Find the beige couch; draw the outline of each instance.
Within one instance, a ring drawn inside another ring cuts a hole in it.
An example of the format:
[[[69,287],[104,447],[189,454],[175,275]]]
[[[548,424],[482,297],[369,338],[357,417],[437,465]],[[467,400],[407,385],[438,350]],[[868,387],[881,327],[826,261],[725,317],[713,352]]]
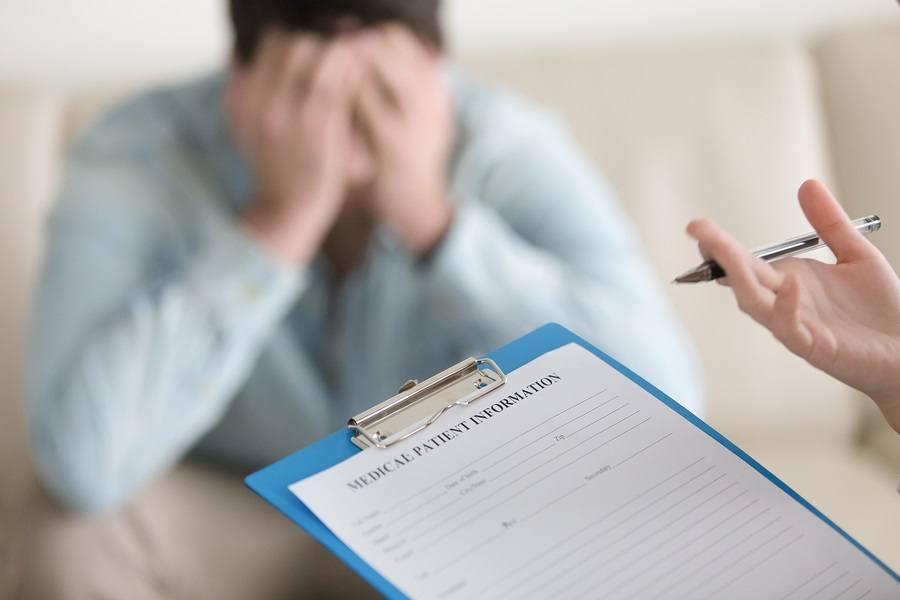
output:
[[[821,177],[837,189],[852,216],[880,213],[886,228],[872,239],[900,266],[900,80],[900,29],[872,29],[835,33],[808,44],[773,41],[726,41],[592,48],[573,54],[464,57],[463,62],[484,77],[501,81],[558,110],[613,185],[635,222],[662,281],[698,262],[693,246],[682,232],[688,219],[705,214],[718,219],[747,243],[769,242],[807,229],[793,197],[805,177]],[[668,293],[701,352],[706,374],[709,420],[896,569],[900,569],[900,442],[877,419],[866,399],[804,365],[736,310],[726,290],[713,286],[669,287]],[[61,156],[70,133],[93,109],[85,109],[85,99],[13,85],[0,87],[0,244],[0,308],[0,568],[0,597],[11,597],[25,560],[18,543],[31,538],[47,509],[30,464],[22,404],[22,349],[31,288],[40,256],[41,222],[58,180]],[[297,593],[253,578],[247,563],[285,553],[303,537],[242,488],[238,478],[192,465],[159,482],[134,503],[132,515],[169,555],[153,557],[168,597],[243,597]],[[192,559],[197,566],[219,574],[217,583],[182,565],[175,542],[178,536],[209,539],[208,550]],[[245,552],[222,553],[213,543],[224,534],[242,540]],[[268,575],[291,573],[294,558],[279,561]],[[218,509],[200,511],[207,493],[219,494]]]

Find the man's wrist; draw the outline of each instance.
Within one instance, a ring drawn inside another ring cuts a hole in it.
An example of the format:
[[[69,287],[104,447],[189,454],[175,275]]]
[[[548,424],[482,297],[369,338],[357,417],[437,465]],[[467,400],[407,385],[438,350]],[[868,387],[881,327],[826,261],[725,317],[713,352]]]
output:
[[[896,394],[880,397],[872,397],[884,416],[889,425],[900,435],[900,390]]]
[[[270,256],[280,263],[293,268],[299,268],[311,262],[324,238],[327,228],[325,224],[318,224],[314,215],[306,215],[296,210],[282,212],[270,209],[255,201],[240,219],[241,226],[257,241]]]
[[[419,212],[414,219],[410,219],[407,225],[403,226],[401,234],[404,242],[411,254],[418,258],[425,258],[437,247],[448,231],[452,223],[454,215],[454,206],[445,192],[439,192],[429,195],[422,195],[417,197],[420,204]]]

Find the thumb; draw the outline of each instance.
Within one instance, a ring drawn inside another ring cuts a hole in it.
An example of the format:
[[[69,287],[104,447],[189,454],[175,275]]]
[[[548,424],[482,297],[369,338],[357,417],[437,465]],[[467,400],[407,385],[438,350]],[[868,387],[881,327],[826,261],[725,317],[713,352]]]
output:
[[[869,257],[876,251],[874,246],[854,227],[846,213],[831,193],[820,181],[808,180],[801,185],[798,194],[799,201],[804,214],[819,236],[828,245],[840,263]]]

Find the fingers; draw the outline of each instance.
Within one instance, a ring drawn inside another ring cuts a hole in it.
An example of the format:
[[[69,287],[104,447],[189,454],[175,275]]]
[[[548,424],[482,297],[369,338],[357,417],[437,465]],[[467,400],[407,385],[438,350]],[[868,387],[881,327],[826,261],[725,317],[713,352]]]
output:
[[[394,122],[396,111],[395,106],[382,92],[377,86],[370,83],[364,86],[360,94],[358,107],[361,126],[368,142],[374,148],[379,148],[388,137],[391,128],[395,126]]]
[[[800,315],[800,284],[796,274],[788,274],[777,292],[770,323],[770,328],[776,338],[790,350],[799,356],[806,357],[813,343],[813,337],[808,327],[802,321]]]
[[[360,95],[358,108],[361,124],[370,144],[376,148],[382,145],[389,135],[401,113],[404,99],[410,97],[407,87],[417,80],[414,64],[417,59],[417,54],[424,52],[415,37],[403,26],[389,25],[368,33],[364,43],[366,49],[370,55],[370,76]]]
[[[429,69],[435,66],[436,62],[426,46],[406,27],[394,24],[385,26],[373,32],[371,43],[373,54],[372,66],[373,74],[382,91],[397,108],[401,107],[403,99],[413,93],[417,93],[416,89],[426,84]]]
[[[751,256],[751,267],[762,285],[775,292],[782,285],[784,278],[783,274],[771,264],[764,261],[754,256]]]
[[[820,182],[808,179],[799,189],[798,196],[801,207],[807,219],[822,239],[829,247],[840,262],[850,261],[868,257],[877,252],[874,246],[867,241],[864,236],[853,227],[847,214],[827,188]]]
[[[295,36],[290,38],[283,36],[277,51],[281,54],[270,76],[270,80],[260,84],[267,87],[257,88],[259,98],[258,109],[265,134],[270,138],[285,134],[293,120],[302,100],[302,95],[309,79],[309,73],[318,56],[322,52],[321,45],[313,36]]]
[[[289,114],[297,110],[307,102],[311,102],[320,108],[329,107],[344,100],[347,87],[361,79],[360,61],[356,55],[354,42],[349,36],[339,37],[329,43],[314,35],[292,35],[279,30],[270,30],[264,37],[255,63],[249,75],[248,87],[252,88],[256,110],[265,112],[280,125],[284,124]]]
[[[331,43],[324,52],[321,59],[315,67],[310,79],[307,99],[315,110],[322,109],[340,110],[346,113],[346,109],[350,102],[350,96],[349,92],[359,80],[360,70],[352,39],[342,38]]]
[[[281,70],[279,74],[274,95],[286,102],[295,105],[297,101],[308,93],[312,76],[313,68],[322,55],[324,47],[319,39],[311,35],[302,35],[294,38],[287,44]]]
[[[775,300],[775,290],[781,281],[781,276],[768,265],[756,259],[725,231],[710,221],[702,219],[690,222],[687,229],[688,234],[697,239],[707,256],[715,260],[726,272],[739,306],[742,310],[763,325],[768,325]]]
[[[271,29],[265,33],[253,63],[250,68],[250,79],[249,84],[252,90],[256,91],[254,100],[260,102],[266,97],[270,95],[270,91],[276,88],[279,80],[288,45],[288,35],[280,29]]]
[[[402,62],[386,57],[380,57],[371,64],[372,83],[371,87],[380,94],[394,110],[400,110],[402,105],[407,81],[413,79],[413,75],[404,67]]]
[[[388,46],[393,49],[398,53],[414,59],[418,58],[422,59],[429,56],[427,49],[421,41],[408,27],[397,24],[388,24],[381,29],[384,38]]]

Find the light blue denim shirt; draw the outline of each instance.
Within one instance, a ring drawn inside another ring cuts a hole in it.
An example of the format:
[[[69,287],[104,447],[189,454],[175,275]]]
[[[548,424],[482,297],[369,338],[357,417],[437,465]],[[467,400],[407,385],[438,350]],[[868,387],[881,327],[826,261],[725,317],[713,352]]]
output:
[[[66,503],[81,510],[103,510],[124,501],[191,451],[248,466],[263,465],[342,426],[348,417],[390,395],[409,377],[424,378],[470,355],[479,355],[550,320],[568,326],[697,412],[701,401],[695,358],[614,199],[557,120],[524,100],[455,75],[458,133],[450,174],[456,216],[444,240],[426,265],[414,260],[383,230],[375,237],[365,260],[336,288],[321,257],[301,272],[280,267],[234,224],[252,189],[251,176],[230,142],[221,105],[222,73],[200,80],[147,93],[118,107],[83,132],[70,152],[62,188],[48,223],[48,245],[31,328],[28,388],[34,451],[46,484]]]

